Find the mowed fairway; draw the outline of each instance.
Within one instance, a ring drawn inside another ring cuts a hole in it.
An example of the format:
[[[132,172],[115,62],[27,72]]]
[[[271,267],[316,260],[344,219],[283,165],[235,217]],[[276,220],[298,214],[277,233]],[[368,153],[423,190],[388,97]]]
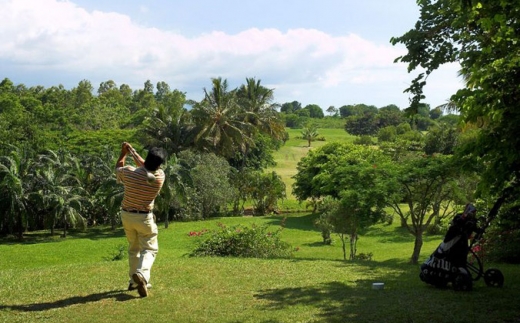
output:
[[[114,231],[104,227],[89,228],[86,232],[71,232],[67,238],[49,237],[48,232],[29,233],[23,244],[10,239],[0,241],[0,322],[224,322],[228,323],[251,322],[267,323],[318,322],[437,322],[442,323],[465,322],[520,322],[520,265],[485,264],[485,269],[492,267],[500,269],[505,277],[504,288],[487,287],[482,280],[476,281],[472,292],[455,292],[452,288],[436,289],[421,282],[418,276],[419,267],[408,263],[413,247],[413,237],[394,220],[393,224],[378,224],[361,233],[357,248],[358,253],[373,254],[372,261],[344,261],[340,240],[336,235],[332,246],[323,245],[320,233],[312,224],[317,215],[303,212],[272,216],[216,218],[204,221],[171,223],[167,230],[161,222],[159,237],[160,250],[152,272],[152,287],[150,297],[140,299],[136,291],[127,292],[127,259],[113,260],[122,248],[126,249],[126,240],[121,227]],[[292,259],[193,258],[187,256],[202,237],[189,236],[189,232],[218,229],[218,225],[268,225],[273,231],[281,228],[283,222],[282,240],[289,242],[295,252]],[[277,154],[278,165],[275,169],[287,182],[294,175],[297,161],[309,151],[305,140],[294,139],[300,131],[292,130],[291,139]],[[442,240],[442,235],[425,236],[421,256],[422,262]],[[347,135],[343,130],[318,130],[327,140],[314,142],[310,149]],[[384,282],[384,290],[372,290],[374,282]]]
[[[274,153],[274,158],[277,164],[276,166],[267,170],[268,171],[274,171],[279,174],[286,185],[287,195],[287,200],[279,206],[282,209],[290,209],[294,204],[295,197],[292,194],[292,186],[294,182],[293,176],[297,174],[297,165],[301,158],[305,156],[310,150],[323,145],[327,143],[339,141],[340,142],[352,142],[355,138],[342,129],[319,129],[318,131],[320,139],[324,137],[325,141],[319,140],[311,142],[310,148],[307,141],[297,137],[301,137],[301,129],[287,129],[290,138],[281,149]]]

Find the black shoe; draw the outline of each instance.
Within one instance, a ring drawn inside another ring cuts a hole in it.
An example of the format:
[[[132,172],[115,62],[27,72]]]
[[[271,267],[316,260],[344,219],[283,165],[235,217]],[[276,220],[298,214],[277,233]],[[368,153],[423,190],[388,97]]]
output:
[[[140,296],[143,297],[147,297],[148,295],[147,283],[144,277],[140,273],[136,273],[132,275],[132,277],[133,281],[137,283],[137,287],[136,287]]]
[[[137,284],[133,283],[129,283],[128,289],[126,290],[131,291],[137,290],[138,286]],[[151,289],[152,287],[152,285],[148,283],[147,283],[146,287],[148,288],[146,289]]]

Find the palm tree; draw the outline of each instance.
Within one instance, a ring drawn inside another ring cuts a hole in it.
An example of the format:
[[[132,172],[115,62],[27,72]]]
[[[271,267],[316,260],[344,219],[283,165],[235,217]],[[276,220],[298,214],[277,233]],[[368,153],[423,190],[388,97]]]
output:
[[[45,208],[50,211],[50,223],[51,235],[53,235],[56,224],[60,221],[63,225],[64,231],[63,235],[66,236],[68,227],[77,227],[86,228],[86,220],[81,214],[84,204],[90,202],[87,195],[78,178],[72,173],[73,165],[78,161],[67,152],[60,151],[56,152],[50,150],[45,154],[40,156],[37,175],[39,186],[39,192],[42,197]]]
[[[33,162],[32,151],[27,148],[18,148],[10,146],[11,150],[9,154],[0,157],[0,204],[3,210],[0,214],[4,216],[0,224],[0,228],[4,231],[12,233],[18,228],[18,235],[19,239],[23,239],[23,232],[28,228],[28,208],[31,196],[32,173],[31,172]]]
[[[195,130],[195,142],[199,149],[216,153],[227,158],[233,157],[236,152],[244,152],[247,146],[253,143],[251,135],[254,131],[254,126],[245,119],[243,115],[243,110],[238,104],[235,91],[228,91],[228,82],[219,78],[212,79],[213,86],[210,92],[204,89],[204,99],[198,103],[195,102],[192,111],[193,120],[196,126]]]
[[[168,228],[170,216],[172,209],[175,209],[175,204],[180,204],[185,199],[186,195],[185,189],[187,185],[191,184],[191,180],[188,167],[174,155],[172,155],[169,160],[164,170],[165,174],[165,181],[161,190],[160,194],[156,200],[155,207],[159,214],[163,214],[165,218],[165,228]]]
[[[302,138],[307,140],[308,142],[308,147],[311,147],[311,142],[315,140],[318,136],[319,134],[315,125],[309,125],[302,129],[301,135],[302,133]]]
[[[181,151],[190,147],[193,143],[193,139],[190,135],[193,127],[190,121],[190,113],[184,107],[186,100],[184,93],[177,91],[163,93],[164,97],[160,103],[151,111],[151,115],[145,120],[145,125],[143,131],[147,135],[144,141],[144,146],[155,146],[164,148],[170,154],[176,154]]]
[[[272,89],[269,89],[261,85],[261,81],[253,78],[246,78],[246,84],[241,86],[237,92],[238,101],[240,105],[244,110],[244,120],[253,125],[261,132],[266,134],[275,139],[281,140],[285,132],[285,128],[277,110],[276,110],[280,105],[273,103],[274,97],[274,93]]]

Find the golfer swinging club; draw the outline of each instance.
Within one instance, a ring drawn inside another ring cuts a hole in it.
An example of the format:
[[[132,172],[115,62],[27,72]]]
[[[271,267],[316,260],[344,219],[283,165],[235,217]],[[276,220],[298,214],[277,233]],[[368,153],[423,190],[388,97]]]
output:
[[[118,183],[122,183],[124,187],[124,193],[121,216],[124,229],[129,245],[128,251],[129,261],[129,291],[136,289],[141,297],[147,297],[150,286],[150,274],[158,249],[158,243],[157,239],[158,231],[153,212],[154,201],[161,189],[165,179],[165,174],[159,167],[165,160],[165,151],[159,148],[150,148],[145,161],[128,142],[123,142],[121,152],[116,164],[116,174]],[[125,166],[125,160],[128,153],[132,155],[137,168],[132,166]]]

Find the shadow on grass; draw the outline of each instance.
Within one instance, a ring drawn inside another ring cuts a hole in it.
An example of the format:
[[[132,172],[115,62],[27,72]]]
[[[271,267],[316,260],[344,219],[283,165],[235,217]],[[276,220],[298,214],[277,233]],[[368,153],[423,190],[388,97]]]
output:
[[[383,262],[365,262],[359,263],[367,266],[365,270],[370,277],[353,280],[326,281],[312,285],[259,290],[253,297],[259,301],[258,307],[263,311],[284,314],[294,310],[311,311],[313,316],[312,322],[323,323],[358,322],[434,322],[441,323],[464,322],[519,322],[520,312],[517,301],[520,294],[516,276],[510,274],[509,286],[502,288],[487,287],[483,282],[475,283],[473,292],[456,292],[451,288],[441,289],[422,283],[418,276],[418,267],[407,263],[400,259],[394,259]],[[384,289],[375,291],[372,287],[373,282],[385,282]],[[261,323],[285,322],[285,320],[267,319]],[[344,267],[348,270],[349,263],[336,262],[337,266]],[[380,269],[385,268],[380,272],[373,272],[372,269]]]
[[[114,299],[120,302],[126,301],[134,299],[138,297],[127,294],[125,290],[116,290],[107,292],[99,293],[83,296],[76,296],[52,302],[37,303],[24,305],[0,305],[0,311],[7,309],[8,310],[23,312],[32,312],[45,311],[54,309],[63,308],[70,306],[76,305],[96,302],[101,301],[107,299]]]
[[[305,215],[292,217],[287,217],[282,214],[282,215],[269,216],[271,220],[267,223],[270,225],[279,226],[283,224],[284,228],[289,229],[293,229],[305,231],[313,231],[320,232],[314,225],[314,220],[320,215],[316,214],[310,213]]]
[[[415,237],[404,227],[396,227],[391,230],[386,230],[380,227],[370,227],[364,231],[362,235],[367,236],[377,237],[379,242],[386,243],[404,243],[414,241]],[[443,236],[441,235],[431,235],[424,232],[423,236],[423,242],[436,241],[442,242]]]
[[[253,296],[267,304],[263,306],[263,310],[272,311],[283,310],[290,307],[313,307],[318,310],[315,322],[326,322],[331,323],[338,322],[385,322],[384,318],[378,319],[377,315],[374,316],[363,313],[367,302],[373,301],[372,298],[379,298],[377,306],[381,306],[381,291],[372,290],[362,287],[367,282],[356,282],[357,286],[350,286],[342,282],[329,282],[314,286],[263,290]]]
[[[122,227],[114,230],[109,227],[103,227],[90,227],[83,231],[75,229],[69,230],[66,238],[63,238],[62,231],[56,230],[54,235],[50,235],[50,231],[41,231],[25,233],[22,241],[15,237],[11,236],[0,238],[0,244],[13,245],[29,244],[52,243],[57,243],[71,239],[83,239],[98,240],[110,238],[117,238],[122,237],[125,235]]]

